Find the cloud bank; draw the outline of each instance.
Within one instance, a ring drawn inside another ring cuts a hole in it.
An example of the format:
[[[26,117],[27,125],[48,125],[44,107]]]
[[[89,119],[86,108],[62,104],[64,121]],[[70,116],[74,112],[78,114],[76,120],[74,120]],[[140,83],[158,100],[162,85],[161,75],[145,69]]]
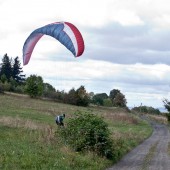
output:
[[[88,0],[84,1],[74,0],[47,0],[28,1],[18,0],[14,1],[6,0],[0,0],[0,18],[1,22],[0,35],[0,58],[6,53],[11,57],[19,56],[22,62],[22,48],[25,40],[32,31],[37,28],[50,23],[58,21],[67,21],[75,24],[81,32],[85,41],[85,53],[79,58],[75,59],[61,44],[51,37],[45,36],[38,42],[33,52],[30,64],[23,68],[26,75],[34,74],[41,75],[45,81],[49,82],[57,88],[67,90],[73,87],[77,88],[81,85],[85,85],[88,91],[94,91],[95,93],[104,92],[108,93],[114,88],[120,89],[126,96],[129,106],[140,105],[140,103],[157,107],[163,107],[162,98],[169,98],[170,82],[169,74],[170,70],[170,48],[169,44],[170,34],[170,1],[166,0],[106,0]]]

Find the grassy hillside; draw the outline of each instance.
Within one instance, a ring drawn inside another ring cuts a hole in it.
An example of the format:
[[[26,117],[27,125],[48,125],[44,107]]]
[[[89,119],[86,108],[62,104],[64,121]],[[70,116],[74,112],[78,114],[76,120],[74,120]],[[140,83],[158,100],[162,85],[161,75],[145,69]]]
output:
[[[122,109],[114,108],[89,107],[87,108],[63,104],[45,100],[31,99],[29,97],[20,95],[4,95],[0,94],[0,165],[0,169],[12,169],[16,170],[21,169],[42,169],[77,170],[87,170],[91,169],[95,170],[104,169],[114,163],[91,153],[79,153],[75,152],[58,140],[57,135],[57,127],[54,120],[55,116],[64,112],[66,115],[65,123],[67,124],[67,120],[74,115],[77,110],[84,111],[88,111],[102,116],[109,125],[109,129],[111,130],[114,141],[114,146],[118,153],[117,157],[119,158],[150,135],[152,130],[148,124],[142,121],[130,113]]]

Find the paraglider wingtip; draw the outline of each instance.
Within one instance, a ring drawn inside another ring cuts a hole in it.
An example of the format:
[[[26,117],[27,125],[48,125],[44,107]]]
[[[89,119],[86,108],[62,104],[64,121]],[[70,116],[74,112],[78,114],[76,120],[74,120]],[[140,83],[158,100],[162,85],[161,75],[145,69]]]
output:
[[[23,66],[25,66],[29,63],[23,63]]]

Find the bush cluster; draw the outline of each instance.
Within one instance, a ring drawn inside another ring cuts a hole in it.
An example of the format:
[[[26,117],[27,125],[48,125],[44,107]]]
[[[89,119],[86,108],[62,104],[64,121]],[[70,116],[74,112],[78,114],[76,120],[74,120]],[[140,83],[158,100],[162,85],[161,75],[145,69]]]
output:
[[[133,111],[145,113],[151,114],[155,114],[159,115],[160,113],[159,109],[156,109],[152,107],[144,106],[138,106],[140,107],[135,107],[131,110]]]
[[[91,151],[101,156],[103,156],[109,159],[113,159],[113,142],[110,137],[110,132],[108,128],[108,126],[106,122],[104,122],[103,118],[97,116],[93,114],[89,113],[76,112],[74,117],[69,119],[65,128],[59,128],[59,133],[65,143],[72,147],[75,151]]]
[[[4,93],[4,91],[2,83],[0,83],[0,93]]]
[[[49,98],[58,102],[70,104],[79,106],[83,106],[85,107],[89,105],[90,101],[88,93],[87,93],[85,88],[84,86],[80,86],[76,91],[73,87],[69,92],[59,91],[59,90],[52,92],[54,91],[48,91],[50,92],[46,91],[43,95],[43,96]]]

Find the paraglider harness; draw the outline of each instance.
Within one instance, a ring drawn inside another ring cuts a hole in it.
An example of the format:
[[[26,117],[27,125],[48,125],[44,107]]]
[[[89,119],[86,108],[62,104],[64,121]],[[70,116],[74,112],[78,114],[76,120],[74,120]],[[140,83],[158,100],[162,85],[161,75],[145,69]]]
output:
[[[65,115],[64,113],[63,115],[61,115],[57,116],[55,120],[56,120],[56,124],[59,126],[64,126],[63,119],[64,121]]]

